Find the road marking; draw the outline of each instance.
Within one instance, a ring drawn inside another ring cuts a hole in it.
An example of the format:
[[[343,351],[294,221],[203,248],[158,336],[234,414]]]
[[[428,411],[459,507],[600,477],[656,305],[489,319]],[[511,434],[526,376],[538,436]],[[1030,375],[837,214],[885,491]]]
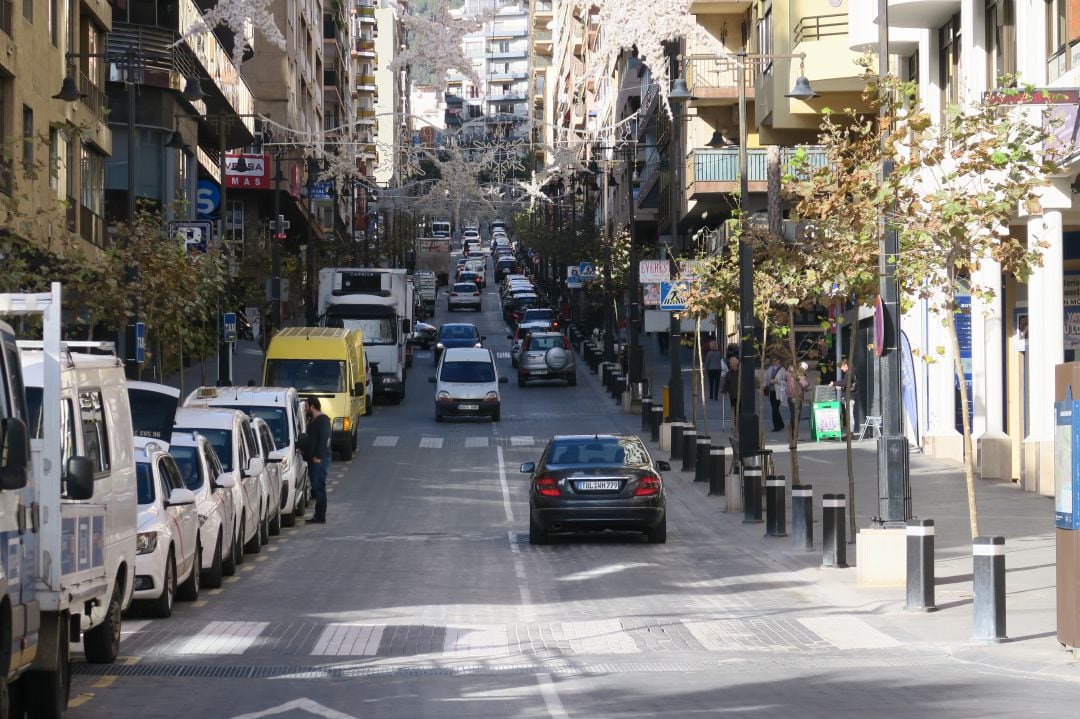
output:
[[[241,567],[241,570],[245,572],[250,572],[254,570],[254,566],[252,565],[248,565]]]
[[[531,436],[511,436],[510,441],[511,446],[533,446],[534,442],[534,438]]]
[[[510,495],[502,447],[497,447],[497,459],[499,471],[499,477],[501,489],[504,512],[507,523],[514,524],[514,514],[510,499]]]
[[[191,602],[190,606],[194,608],[198,608],[205,607],[209,603],[205,600],[196,600]]]
[[[555,685],[551,676],[545,673],[537,674],[537,680],[544,703],[549,715],[553,719],[568,719],[569,716],[562,703]]]
[[[275,552],[278,551],[279,547],[275,545],[276,546],[273,546],[267,547],[267,551],[271,552]],[[284,539],[280,539],[277,541],[285,541]]]
[[[522,558],[520,549],[518,545],[516,532],[508,531],[508,537],[513,557],[515,574],[518,581],[518,586],[520,598],[520,602],[523,608],[526,618],[531,620],[533,612],[531,597],[531,593],[528,587],[527,576]]]
[[[479,625],[475,626],[446,626],[443,650],[443,657],[450,658],[475,658],[499,656],[508,656],[511,650],[508,627],[499,625]]]
[[[442,437],[421,437],[419,447],[424,448],[441,449],[444,441]]]
[[[489,437],[467,437],[465,440],[465,448],[481,448],[489,446]]]
[[[496,353],[497,359],[510,359],[511,357],[511,353],[509,352],[498,352]]]
[[[257,562],[262,562],[267,560],[269,556],[263,555],[261,555],[255,558],[256,563]],[[269,547],[266,548],[269,549]]]
[[[241,654],[256,644],[261,633],[269,626],[269,622],[221,621],[209,622],[206,628],[188,639],[175,650],[176,654],[226,655]]]
[[[351,715],[326,707],[312,700],[305,698],[300,698],[266,710],[236,716],[231,719],[260,719],[267,717],[285,714],[294,715],[292,710],[300,710],[309,714],[326,719],[358,719]]]
[[[802,618],[797,621],[809,630],[840,650],[863,649],[879,649],[896,647],[899,643],[895,639],[872,627],[856,617],[846,616],[822,616]]]
[[[116,681],[118,677],[114,675],[107,675],[102,677],[92,684],[92,688],[106,688],[112,685]]]
[[[124,620],[121,625],[121,633],[124,635],[138,633],[151,624],[151,620]]]
[[[373,446],[380,447],[395,447],[399,440],[399,436],[377,436],[373,442]]]
[[[78,707],[90,701],[95,695],[92,693],[82,693],[68,701],[68,707],[71,708]]]
[[[207,590],[207,594],[214,595],[219,595],[223,593],[224,589],[220,588],[217,588],[213,589]]]
[[[227,577],[224,581],[227,583],[235,583],[239,581],[239,577],[234,575],[234,576]]]
[[[385,626],[363,625],[331,624],[325,628],[316,643],[311,654],[321,656],[376,656]]]

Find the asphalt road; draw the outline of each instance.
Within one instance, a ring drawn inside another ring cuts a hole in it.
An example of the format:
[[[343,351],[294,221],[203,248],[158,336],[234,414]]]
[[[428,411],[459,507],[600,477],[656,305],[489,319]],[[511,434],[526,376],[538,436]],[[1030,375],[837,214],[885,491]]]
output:
[[[69,718],[156,718],[353,717],[687,717],[727,715],[825,717],[1074,716],[1079,687],[1062,679],[1034,677],[956,661],[947,651],[884,630],[870,608],[840,608],[816,587],[732,543],[714,506],[705,506],[684,478],[669,477],[669,542],[651,546],[637,536],[602,536],[531,547],[527,540],[527,484],[517,465],[535,458],[554,432],[635,431],[638,419],[620,413],[583,366],[578,386],[516,387],[496,293],[488,289],[482,314],[453,313],[453,321],[476,321],[512,382],[504,387],[502,422],[434,422],[431,353],[419,352],[401,406],[381,406],[363,423],[359,451],[352,462],[333,464],[327,524],[288,529],[220,590],[205,591],[197,603],[180,603],[170,620],[127,619],[119,664],[102,668],[77,661]],[[436,323],[449,319],[441,303]]]

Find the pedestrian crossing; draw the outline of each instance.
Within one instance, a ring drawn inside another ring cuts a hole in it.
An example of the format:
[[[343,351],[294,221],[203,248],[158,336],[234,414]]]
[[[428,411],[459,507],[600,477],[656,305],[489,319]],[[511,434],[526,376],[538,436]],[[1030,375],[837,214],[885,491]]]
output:
[[[476,449],[499,447],[527,449],[541,447],[548,439],[529,435],[496,436],[488,435],[458,436],[442,436],[427,434],[405,436],[401,435],[376,435],[372,437],[362,435],[359,442],[361,447],[365,445],[375,448],[385,449],[455,449],[459,448]]]

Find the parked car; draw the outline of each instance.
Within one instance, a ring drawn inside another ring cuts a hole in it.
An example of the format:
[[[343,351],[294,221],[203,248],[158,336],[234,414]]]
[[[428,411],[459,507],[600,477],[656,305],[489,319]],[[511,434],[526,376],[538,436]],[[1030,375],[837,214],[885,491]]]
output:
[[[531,544],[546,544],[552,533],[595,531],[625,531],[644,532],[650,543],[665,543],[667,538],[666,497],[661,472],[670,470],[670,465],[663,461],[654,461],[639,437],[618,435],[566,435],[553,437],[546,446],[539,461],[521,464],[520,471],[531,475],[529,499],[529,539]]]
[[[415,345],[425,350],[430,349],[434,344],[438,329],[436,326],[422,322],[416,322],[413,326],[413,340]]]
[[[518,324],[513,333],[507,335],[507,339],[511,339],[511,365],[516,368],[518,365],[523,344],[526,338],[530,332],[537,331],[545,332],[551,330],[551,323],[547,321],[537,321],[527,323],[523,322]]]
[[[136,543],[134,600],[147,605],[153,616],[165,618],[172,614],[174,598],[197,600],[200,587],[201,547],[199,540],[199,519],[195,506],[195,494],[185,486],[174,460],[167,452],[167,444],[141,437],[136,443],[136,476],[138,513]]]
[[[269,543],[269,536],[280,534],[282,522],[282,507],[288,500],[288,488],[283,486],[280,463],[271,459],[278,452],[266,421],[260,418],[252,418],[253,430],[258,444],[259,454],[263,460],[265,469],[260,478],[264,502],[268,509],[269,516],[265,522],[266,534],[261,538],[264,544]]]
[[[541,302],[540,298],[535,294],[529,293],[514,293],[509,296],[504,304],[504,320],[515,327],[521,320],[526,310],[530,308],[540,306]]]
[[[449,348],[443,354],[435,375],[428,380],[435,385],[435,420],[440,423],[446,417],[490,417],[493,422],[501,419],[501,394],[499,385],[507,382],[506,378],[498,375],[494,357],[489,349],[471,347],[467,348]]]
[[[460,281],[452,286],[450,290],[447,294],[447,307],[448,311],[453,311],[457,309],[464,308],[472,309],[476,311],[481,311],[482,307],[482,296],[479,288],[475,283],[467,281]]]
[[[566,337],[558,331],[532,331],[525,336],[518,360],[518,386],[523,387],[531,380],[564,380],[572,387],[577,385],[575,356]]]

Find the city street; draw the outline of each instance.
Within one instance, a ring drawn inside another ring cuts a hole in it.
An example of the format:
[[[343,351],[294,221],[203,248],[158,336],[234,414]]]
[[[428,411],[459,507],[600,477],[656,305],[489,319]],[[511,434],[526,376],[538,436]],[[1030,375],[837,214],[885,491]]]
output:
[[[205,590],[195,603],[179,603],[171,620],[125,619],[121,659],[116,665],[87,665],[76,652],[71,719],[115,717],[237,719],[266,716],[374,719],[385,717],[679,717],[724,715],[822,717],[1074,717],[1080,673],[1027,671],[956,650],[957,644],[908,627],[910,615],[896,615],[895,603],[859,594],[849,585],[823,584],[781,557],[761,552],[739,522],[680,472],[668,472],[668,544],[648,545],[640,535],[560,539],[550,546],[529,546],[526,479],[518,464],[535,459],[553,433],[638,432],[638,416],[621,414],[580,360],[577,386],[516,386],[496,290],[489,286],[482,314],[447,313],[441,297],[435,321],[476,322],[512,383],[503,386],[502,422],[434,422],[431,352],[418,351],[401,406],[380,406],[363,421],[358,453],[350,463],[335,462],[331,469],[328,523],[287,529],[219,590]],[[804,472],[829,471],[811,460]]]

